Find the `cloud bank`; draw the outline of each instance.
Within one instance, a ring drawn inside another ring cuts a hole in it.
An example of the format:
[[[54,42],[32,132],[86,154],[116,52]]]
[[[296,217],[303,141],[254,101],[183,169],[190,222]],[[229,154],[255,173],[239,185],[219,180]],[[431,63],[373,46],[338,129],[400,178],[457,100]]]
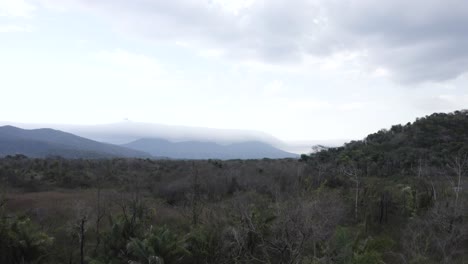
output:
[[[384,73],[395,81],[404,83],[439,82],[455,78],[466,72],[468,68],[468,31],[468,2],[460,0],[375,1],[371,0],[243,0],[234,2],[225,0],[183,0],[161,1],[136,0],[132,1],[114,0],[87,1],[83,0],[38,0],[42,6],[64,10],[77,8],[107,18],[117,30],[133,34],[156,41],[164,41],[182,44],[208,54],[215,54],[248,61],[259,61],[263,63],[288,65],[302,62],[306,57],[328,58],[338,54],[360,54],[359,59],[366,69],[377,74]]]

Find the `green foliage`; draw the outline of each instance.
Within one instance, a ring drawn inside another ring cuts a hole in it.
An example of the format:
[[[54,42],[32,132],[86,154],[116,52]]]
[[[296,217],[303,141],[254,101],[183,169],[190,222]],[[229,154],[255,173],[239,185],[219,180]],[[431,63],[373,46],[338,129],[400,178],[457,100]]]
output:
[[[356,254],[353,259],[353,264],[380,264],[384,263],[382,259],[381,254],[375,251],[367,251],[361,254]]]
[[[23,217],[18,218],[14,217],[10,218],[6,216],[0,215],[0,263],[9,263],[13,264],[20,263],[45,263],[48,256],[48,253],[53,242],[53,238],[49,237],[46,233],[42,232],[31,222],[29,218]]]
[[[222,242],[220,237],[221,231],[215,226],[200,226],[192,229],[190,233],[187,236],[185,241],[187,248],[190,252],[192,263],[217,263],[218,258],[220,254]]]
[[[457,111],[455,112],[446,114],[442,113],[437,113],[418,119],[414,123],[409,123],[403,126],[400,125],[394,126],[389,130],[384,129],[369,135],[363,140],[349,142],[343,147],[325,150],[311,155],[311,159],[318,159],[322,161],[333,162],[339,164],[348,164],[352,162],[356,164],[358,168],[368,176],[374,176],[383,177],[394,176],[402,173],[415,173],[414,168],[423,160],[427,162],[427,166],[436,166],[440,167],[445,165],[452,154],[459,152],[467,152],[468,148],[468,111]],[[301,160],[307,160],[305,157]]]
[[[177,263],[186,256],[191,255],[185,248],[184,240],[182,240],[175,234],[170,231],[167,227],[163,226],[164,227],[150,227],[149,231],[144,236],[142,239],[132,238],[127,245],[127,250],[131,256],[132,260],[136,263],[166,264]]]
[[[337,263],[341,263],[345,264],[349,263],[360,264],[373,264],[384,263],[382,256],[383,254],[392,250],[396,243],[391,238],[382,235],[374,238],[372,237],[366,236],[349,228],[343,227],[337,227],[333,241],[333,260]]]
[[[127,250],[128,243],[134,238],[142,236],[143,230],[145,225],[144,220],[144,212],[140,203],[132,203],[131,214],[125,213],[114,218],[109,215],[109,220],[110,228],[102,236],[102,242],[98,252],[98,255],[92,258],[93,263],[104,263],[109,264],[120,263],[129,258],[129,253]]]
[[[373,264],[384,263],[382,255],[392,249],[395,243],[392,239],[384,236],[374,238],[368,237],[358,242],[354,251],[353,263],[358,264]]]
[[[351,263],[353,256],[353,245],[355,240],[351,232],[348,228],[342,227],[338,227],[335,233],[334,240],[334,258],[337,264],[342,264]]]

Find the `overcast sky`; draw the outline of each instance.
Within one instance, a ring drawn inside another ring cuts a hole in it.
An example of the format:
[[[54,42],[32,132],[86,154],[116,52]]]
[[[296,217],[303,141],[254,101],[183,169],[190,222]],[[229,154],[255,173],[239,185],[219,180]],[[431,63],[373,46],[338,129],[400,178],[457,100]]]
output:
[[[359,139],[370,133],[397,123],[404,123],[430,113],[468,108],[468,1],[464,0],[396,0],[390,1],[350,0],[125,0],[0,0],[0,121],[46,123],[87,124],[113,123],[126,119],[134,121],[178,125],[257,130],[264,131],[284,140]]]

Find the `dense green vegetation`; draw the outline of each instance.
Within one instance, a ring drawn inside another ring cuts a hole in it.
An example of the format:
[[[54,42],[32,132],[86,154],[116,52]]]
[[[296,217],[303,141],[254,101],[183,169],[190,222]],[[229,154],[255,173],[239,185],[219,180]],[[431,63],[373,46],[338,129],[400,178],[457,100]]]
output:
[[[0,263],[270,263],[425,263],[466,263],[468,259],[468,205],[466,180],[468,171],[468,111],[446,114],[434,114],[409,124],[377,132],[360,141],[353,141],[342,147],[302,156],[300,160],[291,159],[273,160],[205,160],[201,161],[129,159],[100,160],[32,159],[19,155],[0,159],[1,202],[0,219]]]

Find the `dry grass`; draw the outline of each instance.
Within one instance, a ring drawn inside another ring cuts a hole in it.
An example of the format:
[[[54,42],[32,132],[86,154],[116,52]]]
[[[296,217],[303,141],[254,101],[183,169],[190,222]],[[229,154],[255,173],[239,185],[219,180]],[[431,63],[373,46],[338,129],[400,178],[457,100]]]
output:
[[[93,217],[96,215],[97,203],[97,189],[89,189],[81,190],[77,189],[75,190],[59,190],[40,192],[30,192],[26,193],[16,192],[10,192],[5,195],[7,200],[6,207],[7,211],[20,215],[25,214],[47,229],[54,229],[58,226],[76,222],[84,214]],[[146,195],[143,200],[153,216],[153,223],[163,225],[176,226],[180,224],[185,217],[181,211],[181,208],[175,208],[167,204],[160,200],[156,200]],[[125,204],[128,206],[132,193],[119,192],[115,190],[101,190],[101,208],[104,208],[106,214],[119,215],[123,212],[121,205]]]
[[[92,190],[59,190],[55,191],[22,193],[10,193],[6,194],[7,204],[7,209],[16,212],[25,212],[37,209],[43,209],[48,210],[60,208],[70,208],[77,204],[83,204],[91,206],[95,199],[96,195],[96,191]]]

